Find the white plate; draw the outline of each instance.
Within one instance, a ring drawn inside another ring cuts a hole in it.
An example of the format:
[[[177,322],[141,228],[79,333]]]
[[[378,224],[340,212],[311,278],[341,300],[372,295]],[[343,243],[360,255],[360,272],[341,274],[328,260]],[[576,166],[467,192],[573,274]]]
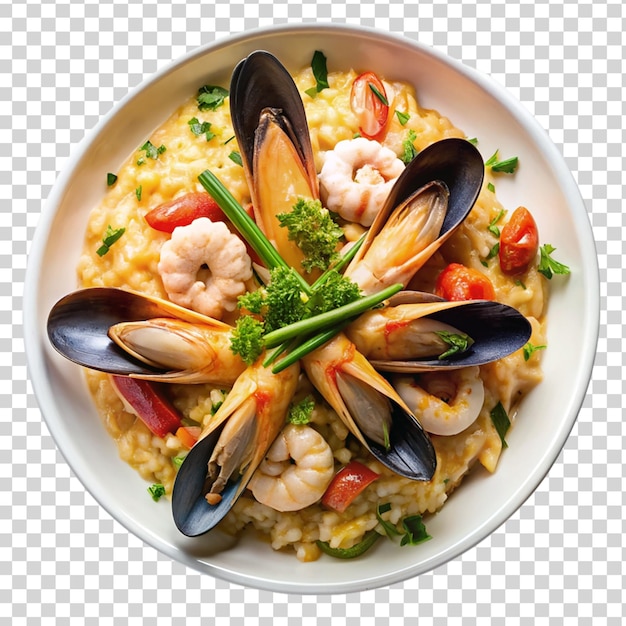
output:
[[[386,33],[346,26],[301,26],[264,29],[223,40],[190,53],[150,78],[119,103],[81,143],[57,182],[43,211],[31,250],[25,290],[25,333],[30,375],[42,411],[56,443],[77,476],[102,506],[132,533],[175,560],[212,575],[240,584],[282,592],[311,593],[353,592],[398,582],[438,567],[484,539],[517,510],[539,484],[556,459],[576,419],[589,382],[597,338],[599,315],[599,287],[597,258],[585,206],[561,155],[529,113],[495,82],[427,47]],[[347,562],[324,557],[313,563],[299,563],[292,553],[278,553],[249,534],[235,542],[216,531],[198,539],[186,539],[175,528],[168,503],[137,496],[146,492],[146,483],[118,457],[117,449],[98,419],[77,367],[55,354],[47,342],[46,319],[52,304],[76,287],[76,267],[88,214],[105,193],[104,174],[117,170],[130,153],[184,101],[204,83],[228,83],[233,66],[254,49],[266,49],[278,56],[292,71],[308,65],[315,49],[322,50],[328,58],[329,69],[371,69],[391,79],[407,80],[415,84],[420,102],[445,114],[470,137],[477,137],[485,159],[499,148],[503,156],[518,155],[521,164],[515,175],[498,182],[498,195],[510,209],[522,204],[530,208],[537,220],[542,240],[557,247],[557,258],[571,267],[571,277],[553,279],[548,320],[548,348],[544,360],[545,381],[526,397],[495,475],[475,471],[427,526],[433,539],[419,546],[400,548],[382,540],[362,558]]]

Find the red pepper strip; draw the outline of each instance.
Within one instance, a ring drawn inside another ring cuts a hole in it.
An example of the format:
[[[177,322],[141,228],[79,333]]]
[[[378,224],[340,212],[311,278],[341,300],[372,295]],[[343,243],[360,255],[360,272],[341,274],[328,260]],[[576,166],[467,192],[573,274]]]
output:
[[[343,512],[365,488],[380,476],[368,467],[357,461],[351,461],[335,475],[321,500],[322,504],[339,512]]]
[[[181,420],[179,414],[158,385],[151,382],[128,377],[111,375],[110,379],[115,390],[127,407],[142,420],[152,433],[159,437],[163,437],[169,433],[175,433],[181,425]]]

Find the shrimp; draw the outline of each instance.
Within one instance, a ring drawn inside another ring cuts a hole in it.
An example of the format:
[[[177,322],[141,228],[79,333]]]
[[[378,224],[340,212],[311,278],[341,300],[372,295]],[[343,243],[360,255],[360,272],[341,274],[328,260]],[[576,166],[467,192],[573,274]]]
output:
[[[432,372],[421,374],[418,378],[403,376],[396,377],[392,382],[398,393],[415,414],[426,431],[436,435],[455,435],[469,427],[477,418],[482,408],[484,400],[484,388],[478,365],[447,372]]]
[[[350,140],[344,140],[337,143],[333,150],[325,153],[323,165],[319,175],[321,195],[326,207],[350,222],[357,222],[366,227],[370,226],[389,193],[395,181],[405,168],[404,164],[391,149],[382,146],[379,142],[360,137]]]
[[[220,320],[226,311],[232,311],[236,308],[238,296],[246,292],[246,283],[252,276],[252,265],[244,243],[222,222],[212,222],[209,218],[203,217],[195,220],[189,225],[175,228],[169,241],[165,242],[162,246],[158,270],[169,298],[175,303]],[[208,271],[203,269],[206,264]]]
[[[321,434],[309,426],[288,424],[281,432],[270,448],[265,458],[256,471],[248,485],[257,501],[281,512],[300,510],[320,500],[334,475],[334,462],[332,450]]]

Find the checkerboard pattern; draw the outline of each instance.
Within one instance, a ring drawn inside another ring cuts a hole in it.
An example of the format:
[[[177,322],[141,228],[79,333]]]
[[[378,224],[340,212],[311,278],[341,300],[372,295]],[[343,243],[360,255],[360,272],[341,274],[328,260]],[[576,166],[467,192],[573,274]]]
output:
[[[567,4],[554,0],[419,0],[279,0],[147,1],[122,0],[0,0],[0,94],[0,347],[0,441],[2,499],[0,503],[0,625],[160,625],[217,624],[275,626],[416,624],[427,626],[600,624],[618,626],[624,620],[624,471],[622,404],[625,392],[623,263],[626,220],[623,216],[626,124],[624,73],[626,18],[622,0],[581,0]],[[42,419],[28,379],[24,352],[21,309],[27,254],[43,203],[73,148],[102,115],[145,77],[198,45],[258,27],[303,21],[359,24],[406,35],[479,69],[501,83],[533,113],[564,155],[585,200],[597,243],[602,282],[600,339],[593,376],[577,424],[552,470],[522,508],[491,536],[455,560],[414,580],[366,592],[333,596],[296,596],[244,588],[193,572],[143,544],[107,515],[84,489],[57,450]]]

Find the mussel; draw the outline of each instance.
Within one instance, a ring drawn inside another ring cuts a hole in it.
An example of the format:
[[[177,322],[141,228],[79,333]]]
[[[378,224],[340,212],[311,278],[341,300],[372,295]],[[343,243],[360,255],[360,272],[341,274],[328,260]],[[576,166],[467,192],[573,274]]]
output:
[[[390,299],[387,306],[366,312],[348,326],[344,332],[375,368],[380,371],[403,373],[456,369],[484,364],[501,359],[523,347],[530,338],[532,329],[528,320],[514,308],[497,302],[482,300],[449,302],[435,296],[418,292],[403,291]],[[451,345],[457,339],[464,340],[466,344],[451,350]]]
[[[344,273],[358,284],[364,293],[372,293],[398,281],[406,286],[413,276],[434,253],[453,233],[468,215],[479,195],[484,176],[484,163],[478,150],[468,141],[456,138],[448,138],[433,143],[419,153],[407,166],[392,187],[388,197],[367,233],[364,242]]]
[[[298,198],[319,199],[319,187],[307,121],[301,97],[294,82],[286,68],[270,53],[256,50],[237,65],[232,75],[230,91],[230,104],[232,124],[242,157],[242,163],[250,192],[256,221],[261,230],[280,252],[284,260],[301,273],[303,254],[296,244],[288,238],[288,231],[281,227],[276,215],[290,211]]]
[[[118,375],[125,375],[157,382],[195,383],[208,382],[220,385],[230,385],[245,368],[243,361],[230,350],[230,334],[233,328],[222,322],[194,312],[162,299],[122,289],[101,287],[78,290],[67,295],[55,304],[49,314],[47,325],[49,340],[56,350],[71,361],[88,368]]]

